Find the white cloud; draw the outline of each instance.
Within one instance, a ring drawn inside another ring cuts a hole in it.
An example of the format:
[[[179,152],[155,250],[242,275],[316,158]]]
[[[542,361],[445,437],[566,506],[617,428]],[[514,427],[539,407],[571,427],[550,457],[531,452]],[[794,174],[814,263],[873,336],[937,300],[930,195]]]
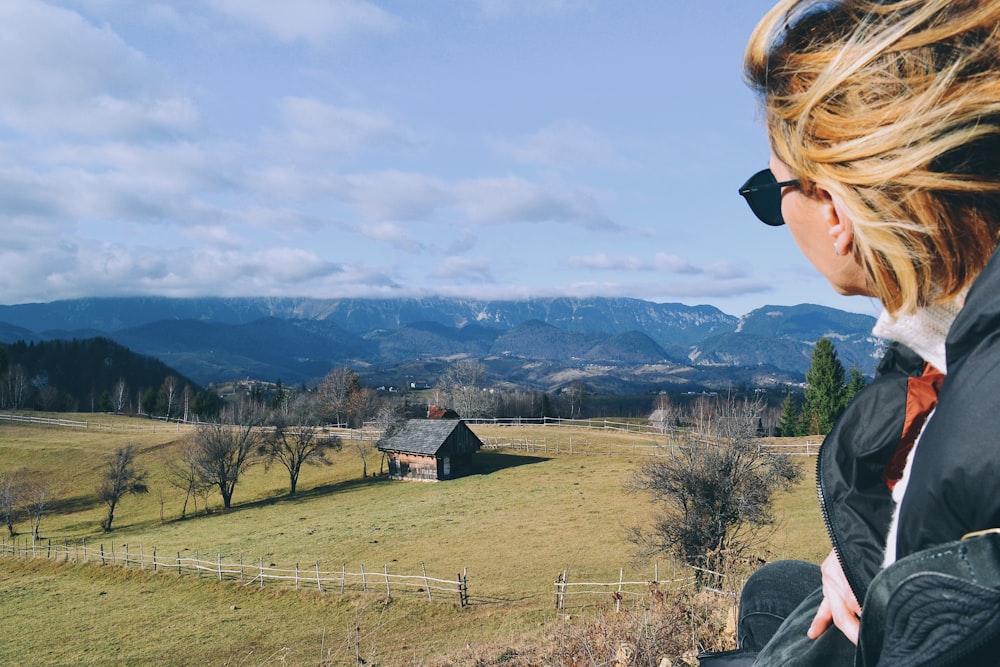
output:
[[[346,187],[342,195],[345,200],[353,204],[367,219],[377,221],[394,221],[433,220],[437,212],[453,203],[454,197],[448,184],[440,179],[422,174],[388,170],[380,172],[350,176],[346,178]]]
[[[382,114],[360,109],[334,106],[312,98],[300,97],[285,97],[279,101],[278,106],[286,128],[270,140],[282,151],[291,149],[297,153],[319,153],[326,157],[338,157],[355,152],[369,145],[386,145],[407,148],[416,144],[417,140],[413,134],[399,127],[388,117]]]
[[[484,178],[461,182],[455,187],[458,208],[473,222],[484,223],[533,222],[553,222],[570,224],[598,230],[614,230],[620,227],[602,211],[600,204],[592,193],[579,188],[565,188],[538,184],[516,176]]]
[[[359,33],[390,33],[400,26],[400,20],[371,2],[363,0],[284,0],[280,3],[273,0],[208,0],[209,4],[217,10],[281,41],[287,42],[302,41],[313,44],[321,44],[331,40],[341,39]]]
[[[490,261],[480,258],[449,257],[435,263],[429,273],[432,278],[445,279],[453,283],[462,284],[470,284],[491,283],[495,282],[490,269]]]
[[[599,253],[594,255],[570,257],[566,263],[570,268],[609,271],[626,271],[630,272],[641,271],[646,271],[650,269],[649,264],[634,256],[613,256],[606,253]]]
[[[694,265],[688,260],[682,257],[665,253],[657,253],[654,260],[657,267],[666,272],[682,274],[695,274],[700,273],[703,271]]]
[[[554,167],[604,166],[624,164],[624,162],[617,154],[610,140],[605,136],[587,125],[575,120],[562,120],[534,133],[511,139],[497,139],[492,142],[494,149],[499,153],[507,156],[518,162]]]
[[[0,123],[21,131],[37,135],[55,132],[91,136],[140,136],[189,132],[199,121],[199,113],[191,100],[156,86],[154,73],[143,55],[125,43],[107,26],[99,28],[89,23],[76,13],[31,0],[0,3],[0,57],[8,65],[0,69]]]

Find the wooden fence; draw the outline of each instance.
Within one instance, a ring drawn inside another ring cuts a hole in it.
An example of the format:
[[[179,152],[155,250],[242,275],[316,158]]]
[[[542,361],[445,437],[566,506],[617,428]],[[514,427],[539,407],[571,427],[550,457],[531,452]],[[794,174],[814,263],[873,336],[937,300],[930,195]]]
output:
[[[362,564],[357,572],[349,572],[345,563],[338,571],[323,571],[318,561],[304,568],[297,562],[294,568],[278,568],[272,563],[265,565],[262,557],[256,563],[243,561],[242,555],[237,562],[224,562],[220,553],[215,560],[203,560],[197,552],[193,557],[182,557],[180,552],[170,555],[159,552],[155,547],[149,551],[127,545],[116,551],[113,543],[108,550],[102,543],[96,548],[88,545],[86,540],[72,545],[32,540],[26,537],[20,541],[0,539],[0,556],[57,560],[130,568],[211,578],[220,582],[226,580],[238,581],[245,586],[254,585],[263,588],[266,583],[298,589],[315,589],[320,592],[345,592],[349,590],[370,593],[384,591],[387,599],[395,593],[426,595],[427,601],[432,601],[434,592],[457,596],[462,607],[469,605],[467,571],[458,574],[455,581],[430,577],[423,562],[420,575],[391,574],[387,564],[380,570],[367,570]]]
[[[577,581],[569,581],[569,572],[565,570],[557,575],[555,582],[555,608],[562,610],[568,607],[567,598],[575,598],[587,597],[593,600],[610,599],[614,601],[616,611],[620,611],[621,604],[626,597],[639,598],[651,595],[657,602],[663,602],[664,590],[679,590],[694,586],[695,578],[694,574],[687,576],[674,576],[665,580],[660,580],[658,564],[651,580],[639,581],[625,581],[624,576],[624,568],[620,569],[618,581],[609,582]]]
[[[614,602],[616,611],[620,611],[623,601],[629,597],[637,599],[649,596],[658,604],[663,604],[666,592],[680,590],[694,587],[699,577],[701,581],[701,590],[717,594],[736,604],[736,591],[741,590],[746,580],[741,579],[729,581],[733,577],[722,573],[692,566],[686,567],[684,571],[692,571],[690,575],[675,573],[669,578],[661,581],[658,564],[654,567],[653,579],[644,581],[625,581],[623,568],[619,570],[619,580],[607,582],[581,581],[569,581],[569,572],[565,570],[557,575],[555,582],[555,608],[562,610],[571,605],[566,598],[588,598],[592,603],[610,600]],[[587,603],[579,602],[576,606],[582,606]]]
[[[563,454],[576,454],[589,455],[594,454],[640,456],[665,456],[676,443],[670,442],[660,443],[636,442],[628,443],[604,441],[593,441],[586,438],[553,439],[551,443],[547,439],[509,438],[494,436],[482,436],[483,448],[497,450],[501,449],[527,453]],[[788,443],[777,443],[761,441],[758,447],[760,453],[769,453],[790,456],[816,456],[819,451],[821,440],[807,440],[802,442]]]

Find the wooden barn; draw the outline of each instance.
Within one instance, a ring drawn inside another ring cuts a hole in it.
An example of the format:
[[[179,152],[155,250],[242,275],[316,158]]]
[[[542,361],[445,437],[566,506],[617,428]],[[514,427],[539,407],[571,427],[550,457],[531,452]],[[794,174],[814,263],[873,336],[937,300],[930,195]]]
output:
[[[470,474],[474,453],[481,448],[482,443],[462,420],[438,420],[416,419],[409,420],[395,432],[379,441],[377,447],[387,455],[390,479],[425,481],[441,481]]]

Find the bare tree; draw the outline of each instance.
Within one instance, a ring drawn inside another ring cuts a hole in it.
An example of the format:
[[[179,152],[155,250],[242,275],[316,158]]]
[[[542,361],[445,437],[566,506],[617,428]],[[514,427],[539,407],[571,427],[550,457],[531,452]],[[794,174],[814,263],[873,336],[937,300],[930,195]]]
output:
[[[678,424],[681,410],[672,402],[667,394],[660,394],[657,398],[654,404],[654,409],[650,419],[651,423],[662,435],[676,430]]]
[[[32,481],[24,485],[23,496],[24,508],[29,520],[33,537],[36,540],[40,539],[40,524],[53,499],[48,481]]]
[[[115,414],[120,414],[124,409],[127,403],[128,386],[124,378],[120,377],[115,384],[112,390],[112,402]]]
[[[265,466],[269,466],[276,461],[286,469],[289,475],[289,495],[295,495],[300,472],[303,465],[329,465],[328,452],[341,449],[340,437],[327,437],[321,430],[318,406],[314,398],[304,394],[300,394],[285,401],[269,417],[270,430],[266,431],[257,452],[265,459]]]
[[[715,568],[733,558],[745,557],[758,545],[763,531],[773,524],[772,497],[777,490],[788,488],[798,475],[798,469],[784,456],[762,452],[757,434],[762,401],[758,400],[737,400],[730,397],[717,400],[710,419],[704,405],[700,407],[700,429],[682,434],[678,442],[670,446],[665,456],[647,459],[634,474],[632,487],[649,493],[660,508],[652,530],[633,529],[632,539],[647,551],[673,553],[691,565]]]
[[[146,494],[149,489],[146,483],[147,473],[136,468],[135,461],[137,451],[134,445],[130,443],[118,449],[108,464],[105,474],[97,491],[99,499],[107,505],[108,509],[107,515],[101,523],[102,528],[106,533],[111,531],[116,507],[125,496],[131,494]]]
[[[185,384],[183,391],[183,416],[182,421],[187,422],[190,420],[190,405],[193,395],[193,390],[190,384]]]
[[[390,435],[406,422],[406,418],[401,407],[389,401],[383,401],[378,408],[374,417],[374,424],[383,438]],[[377,451],[377,442],[370,442],[368,446],[369,451],[358,452],[363,462],[363,477],[367,472],[367,455]],[[380,458],[379,476],[383,474],[386,457],[383,451]]]
[[[182,443],[176,457],[168,460],[165,465],[168,483],[185,492],[184,500],[181,513],[181,519],[187,518],[186,512],[189,501],[194,500],[194,513],[198,512],[197,499],[199,495],[205,495],[213,486],[201,479],[199,463],[200,450],[193,441],[188,440]]]
[[[16,475],[10,474],[0,475],[0,517],[6,526],[11,537],[16,536],[15,524],[20,506],[21,500],[22,485],[20,480]]]
[[[174,406],[177,400],[177,396],[179,384],[178,378],[171,375],[166,377],[162,386],[161,392],[165,409],[165,416],[169,419],[172,415]]]
[[[8,408],[17,410],[23,407],[28,396],[30,382],[25,369],[19,364],[14,364],[5,371],[2,378],[2,406]]]
[[[257,461],[256,454],[261,435],[260,429],[266,415],[260,402],[244,399],[226,408],[221,421],[199,426],[194,435],[194,442],[198,450],[197,462],[199,475],[202,480],[218,488],[225,508],[230,509],[234,489],[243,473]]]
[[[496,402],[494,397],[487,387],[487,369],[482,363],[471,360],[463,360],[454,363],[444,370],[439,378],[436,388],[442,400],[440,402],[455,410],[463,418],[491,417],[495,410]]]
[[[336,368],[328,372],[318,385],[317,392],[321,415],[329,421],[340,425],[349,421],[351,410],[351,396],[362,389],[359,376],[348,368]]]
[[[568,415],[570,419],[575,419],[583,417],[588,391],[586,384],[581,381],[574,381],[561,391],[561,396],[564,400],[568,409]]]

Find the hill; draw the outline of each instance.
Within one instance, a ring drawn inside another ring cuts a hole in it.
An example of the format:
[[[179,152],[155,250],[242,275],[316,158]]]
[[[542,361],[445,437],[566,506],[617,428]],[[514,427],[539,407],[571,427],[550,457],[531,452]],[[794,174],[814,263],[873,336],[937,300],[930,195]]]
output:
[[[65,339],[99,335],[171,365],[201,384],[243,378],[313,383],[333,367],[350,366],[372,381],[400,386],[416,376],[433,382],[435,370],[457,358],[483,360],[496,383],[525,382],[527,388],[553,392],[580,378],[593,383],[593,391],[634,392],[715,388],[750,382],[768,384],[802,382],[813,344],[823,336],[833,339],[844,365],[872,374],[882,343],[871,335],[874,318],[813,305],[767,306],[737,318],[710,306],[654,303],[637,299],[561,298],[514,301],[481,301],[465,299],[331,299],[253,298],[231,299],[105,298],[0,306],[0,341]]]
[[[211,499],[211,512],[179,520],[184,492],[170,484],[166,463],[178,454],[190,427],[114,417],[100,428],[72,429],[5,424],[0,456],[7,470],[49,475],[56,493],[51,511],[41,524],[42,538],[55,545],[87,543],[92,548],[175,557],[246,563],[250,580],[255,564],[291,569],[300,564],[304,579],[317,562],[324,571],[365,567],[371,573],[420,574],[424,565],[430,577],[452,578],[467,567],[472,606],[461,609],[455,600],[394,593],[390,601],[375,584],[367,592],[284,588],[164,571],[0,557],[0,596],[18,606],[5,620],[7,633],[18,640],[0,643],[0,663],[21,665],[186,664],[281,665],[357,664],[357,650],[370,665],[519,664],[505,661],[444,660],[469,645],[501,652],[573,631],[600,606],[612,605],[609,592],[571,598],[569,610],[553,609],[554,576],[567,570],[571,581],[617,582],[620,571],[627,581],[649,581],[656,566],[663,581],[679,572],[667,561],[636,560],[627,529],[649,519],[649,499],[625,492],[625,484],[648,443],[634,433],[551,427],[474,427],[479,435],[534,443],[537,452],[480,452],[480,473],[442,484],[395,483],[361,476],[361,463],[351,446],[333,456],[333,465],[305,469],[296,498],[286,498],[287,479],[278,468],[253,467],[236,489],[234,510],[221,512],[217,495]],[[811,478],[804,474],[793,495],[781,495],[778,512],[782,527],[770,546],[774,556],[821,559],[828,546]],[[122,501],[113,534],[102,534],[98,525],[104,510],[93,491],[108,454],[129,441],[141,450],[137,464],[149,472],[150,493]]]
[[[168,398],[159,394],[169,378],[176,389],[173,414],[179,415],[185,386],[191,388],[186,407],[196,414],[214,413],[217,408],[217,396],[206,393],[191,380],[152,356],[140,355],[107,338],[93,338],[0,344],[0,371],[3,375],[3,382],[0,386],[0,407],[12,409],[116,411],[116,401],[129,405],[141,404],[146,413],[168,414],[167,410],[158,404]]]

